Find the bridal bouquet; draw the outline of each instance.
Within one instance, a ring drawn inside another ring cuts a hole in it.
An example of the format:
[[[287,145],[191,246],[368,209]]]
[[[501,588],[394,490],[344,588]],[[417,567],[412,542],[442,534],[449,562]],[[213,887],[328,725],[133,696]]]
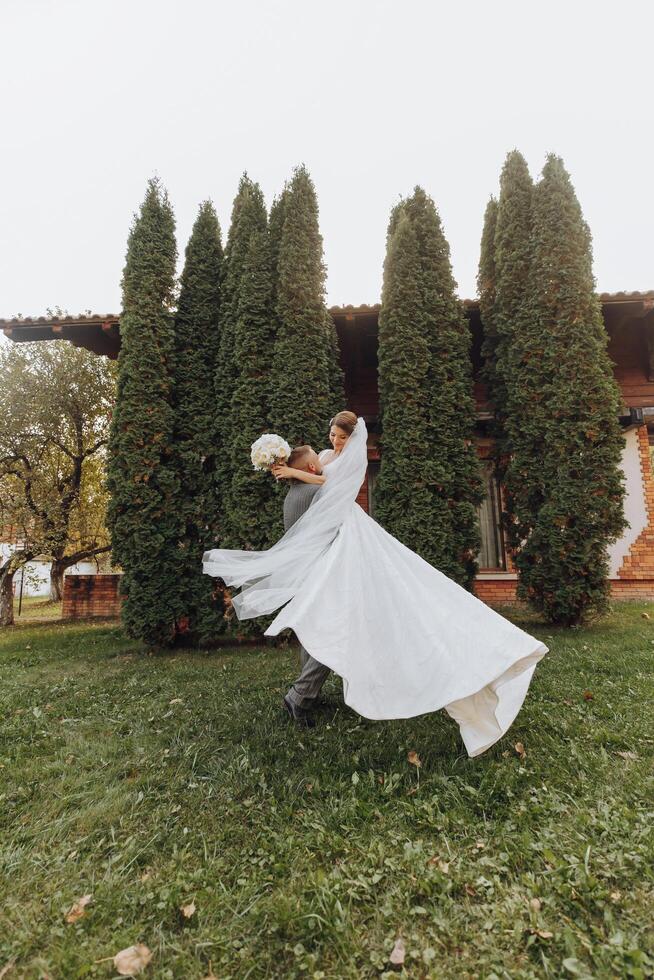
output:
[[[266,470],[276,463],[283,463],[288,459],[291,453],[291,448],[285,440],[276,434],[267,433],[262,435],[252,444],[251,451],[251,459],[255,470]]]

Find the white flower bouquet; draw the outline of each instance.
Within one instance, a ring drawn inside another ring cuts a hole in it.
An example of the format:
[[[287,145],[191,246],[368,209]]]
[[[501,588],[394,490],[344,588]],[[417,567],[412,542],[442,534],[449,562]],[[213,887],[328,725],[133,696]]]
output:
[[[291,453],[291,448],[285,440],[276,434],[265,433],[258,438],[252,445],[251,450],[251,460],[255,470],[266,470],[276,463],[284,463],[289,457]]]

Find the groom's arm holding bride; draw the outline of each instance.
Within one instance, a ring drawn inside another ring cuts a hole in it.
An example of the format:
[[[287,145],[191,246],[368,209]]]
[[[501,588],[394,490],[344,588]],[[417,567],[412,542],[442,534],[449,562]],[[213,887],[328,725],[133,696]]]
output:
[[[320,485],[325,482],[325,475],[297,469],[284,464],[279,464],[272,467],[272,472],[276,479],[296,479],[306,483]]]
[[[309,484],[322,485],[325,481],[320,462],[318,456],[310,446],[300,446],[293,450],[286,464],[275,464],[270,468],[276,480],[285,479],[294,479]]]

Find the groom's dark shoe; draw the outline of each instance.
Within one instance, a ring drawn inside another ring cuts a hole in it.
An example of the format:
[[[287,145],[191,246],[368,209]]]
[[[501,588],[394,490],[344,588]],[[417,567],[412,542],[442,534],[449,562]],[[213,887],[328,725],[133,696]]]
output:
[[[284,695],[283,701],[283,705],[294,723],[300,727],[307,728],[311,728],[315,727],[315,721],[312,719],[307,711],[297,706]]]

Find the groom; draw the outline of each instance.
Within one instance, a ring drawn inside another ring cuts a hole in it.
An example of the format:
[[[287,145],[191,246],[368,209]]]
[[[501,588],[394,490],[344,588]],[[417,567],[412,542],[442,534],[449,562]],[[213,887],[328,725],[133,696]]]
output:
[[[312,658],[304,648],[300,645],[301,672],[283,699],[284,706],[293,720],[302,727],[314,727],[315,723],[308,712],[315,704],[316,699],[331,670]],[[284,531],[286,531],[307,511],[319,486],[292,479],[283,504]],[[287,463],[290,467],[318,474],[322,472],[318,456],[308,444],[293,449]]]

